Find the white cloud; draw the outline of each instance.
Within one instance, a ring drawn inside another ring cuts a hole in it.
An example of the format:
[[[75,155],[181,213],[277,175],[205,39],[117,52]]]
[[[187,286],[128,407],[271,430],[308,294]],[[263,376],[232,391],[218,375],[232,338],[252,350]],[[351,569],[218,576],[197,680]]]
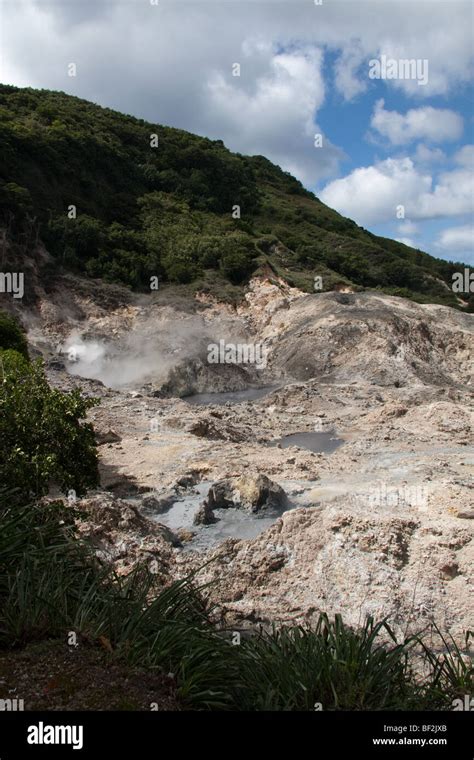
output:
[[[409,158],[399,159],[390,158],[373,166],[358,168],[347,176],[329,183],[320,194],[320,199],[325,203],[341,213],[354,219],[360,224],[367,224],[396,220],[397,207],[401,205],[405,206],[405,214],[412,218],[411,207],[419,196],[430,191],[432,179],[430,175],[421,175],[416,171],[413,163]]]
[[[155,7],[145,0],[125,2],[110,0],[80,3],[49,0],[0,0],[2,17],[2,82],[62,90],[128,113],[224,140],[234,151],[263,153],[308,182],[314,182],[336,167],[341,154],[326,138],[325,149],[314,149],[309,127],[312,116],[316,122],[324,93],[319,59],[309,63],[309,47],[331,53],[335,89],[349,100],[374,85],[368,77],[368,59],[381,55],[429,59],[429,81],[425,88],[408,81],[385,81],[387,89],[400,88],[417,98],[446,93],[469,79],[472,50],[469,23],[471,8],[469,0],[453,0],[449,3],[410,3],[385,0],[383,8],[374,10],[374,0],[332,0],[316,7],[313,3],[240,1],[179,3],[165,0]],[[242,63],[242,77],[230,82],[232,62]],[[67,62],[77,62],[77,78],[67,77]]]
[[[407,246],[412,247],[416,247],[415,243],[414,242],[411,238],[405,237],[401,237],[403,238],[395,238],[396,241],[404,244]]]
[[[390,141],[391,145],[403,145],[417,140],[424,139],[433,142],[453,141],[459,139],[463,131],[463,120],[460,115],[450,109],[439,109],[428,106],[408,110],[404,116],[396,111],[389,111],[384,109],[384,99],[377,100],[371,122],[371,126]]]
[[[444,172],[439,176],[436,184],[431,192],[427,192],[421,195],[418,206],[411,215],[416,218],[426,219],[474,213],[474,175],[471,171],[464,169],[458,169],[448,172]]]
[[[428,60],[428,83],[421,87],[416,80],[386,80],[387,87],[402,90],[406,95],[423,98],[439,95],[448,95],[457,84],[470,82],[472,74],[472,3],[454,0],[447,2],[407,2],[394,0],[384,0],[383,7],[377,7],[373,0],[353,0],[349,2],[340,2],[333,0],[330,4],[332,13],[320,14],[321,27],[330,20],[333,27],[332,33],[325,30],[329,40],[333,39],[343,50],[337,68],[336,85],[345,98],[351,100],[356,92],[366,90],[368,82],[369,59],[381,59],[382,55],[397,60]]]
[[[360,68],[365,56],[364,51],[360,44],[352,41],[342,52],[335,64],[335,82],[337,90],[344,95],[346,100],[351,100],[360,94],[366,91],[368,86],[368,81],[366,77],[361,75]]]
[[[417,235],[419,232],[419,226],[411,221],[407,220],[399,224],[398,229],[400,233],[408,235]]]
[[[319,148],[314,147],[314,134],[322,132],[314,122],[314,117],[324,100],[324,84],[321,72],[322,53],[313,47],[292,52],[276,54],[270,58],[268,71],[253,82],[251,88],[242,80],[245,68],[245,61],[241,69],[241,77],[226,76],[216,71],[207,82],[209,117],[214,115],[226,135],[227,144],[249,154],[263,153],[277,163],[283,166],[308,185],[314,185],[318,179],[325,177],[334,172],[339,160],[344,154],[323,136],[323,145]]]
[[[429,148],[423,143],[418,143],[414,158],[414,162],[425,165],[444,162],[446,159],[446,154],[439,148]]]
[[[474,212],[474,175],[464,168],[442,173],[435,183],[432,176],[417,169],[410,158],[393,159],[389,158],[372,166],[358,168],[345,177],[329,183],[320,194],[321,200],[341,213],[354,219],[360,224],[371,224],[397,220],[397,208],[403,205],[406,218],[415,219],[429,219],[466,214]]]
[[[454,156],[454,160],[457,164],[467,168],[474,169],[474,145],[464,145]]]
[[[462,226],[454,227],[443,230],[437,239],[436,246],[437,247],[446,251],[472,251],[474,248],[474,229],[473,225],[464,225]]]

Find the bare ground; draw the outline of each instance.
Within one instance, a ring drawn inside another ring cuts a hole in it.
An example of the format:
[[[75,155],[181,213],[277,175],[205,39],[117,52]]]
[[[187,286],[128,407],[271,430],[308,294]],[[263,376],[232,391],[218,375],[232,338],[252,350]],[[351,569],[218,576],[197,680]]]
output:
[[[138,560],[160,556],[164,577],[177,577],[213,558],[199,576],[215,582],[210,593],[228,620],[240,625],[257,621],[310,621],[321,611],[342,613],[347,622],[357,624],[368,614],[389,618],[401,632],[420,628],[432,620],[458,637],[474,622],[473,359],[473,317],[446,307],[419,304],[377,293],[305,295],[278,282],[252,282],[245,303],[235,308],[203,296],[190,301],[169,291],[149,299],[93,285],[68,277],[52,294],[39,293],[39,306],[30,318],[30,339],[50,362],[50,382],[66,390],[77,385],[103,402],[90,415],[100,433],[114,432],[118,440],[100,445],[102,489],[84,502],[92,517],[83,528],[124,573]],[[285,513],[253,540],[228,539],[218,547],[194,552],[191,535],[171,536],[147,516],[130,518],[130,503],[140,510],[140,499],[151,492],[158,497],[191,494],[199,482],[265,474],[284,488],[295,508]],[[91,370],[96,380],[79,379],[66,372],[79,367],[57,364],[56,346],[65,346],[71,334],[106,343],[113,362]],[[268,352],[265,369],[207,365],[205,346],[220,339],[263,342]],[[281,386],[258,401],[197,407],[176,396],[192,392],[236,390],[255,384]],[[298,448],[268,447],[267,442],[293,432],[333,431],[345,444],[328,456]],[[118,518],[108,524],[111,510]]]

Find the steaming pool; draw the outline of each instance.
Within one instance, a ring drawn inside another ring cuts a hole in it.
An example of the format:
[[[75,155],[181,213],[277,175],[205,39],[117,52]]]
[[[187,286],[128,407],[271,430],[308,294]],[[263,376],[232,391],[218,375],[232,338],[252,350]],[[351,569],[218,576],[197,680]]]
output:
[[[146,512],[149,518],[165,525],[173,531],[186,530],[194,534],[193,539],[183,544],[183,550],[203,551],[218,545],[228,538],[245,540],[252,539],[268,528],[284,513],[302,505],[291,498],[291,484],[284,481],[278,481],[288,495],[288,501],[285,507],[254,513],[245,509],[229,507],[217,509],[213,512],[218,521],[208,525],[194,525],[194,518],[214,481],[202,481],[186,493],[176,495],[176,500],[164,511],[158,513]],[[332,432],[322,432],[310,431],[290,434],[278,439],[267,442],[266,446],[286,448],[294,446],[316,453],[330,454],[345,442]],[[257,388],[250,388],[238,391],[195,394],[181,399],[193,405],[223,405],[229,403],[234,404],[261,399],[280,387],[274,385]],[[300,483],[300,488],[309,489],[314,485],[308,481]]]
[[[252,513],[245,509],[231,508],[214,509],[214,514],[218,522],[208,525],[194,525],[194,517],[201,504],[206,497],[214,481],[203,481],[192,489],[192,492],[177,497],[177,501],[173,503],[167,511],[155,515],[151,512],[147,513],[147,517],[165,525],[175,532],[180,529],[190,530],[195,534],[192,540],[183,544],[183,550],[205,550],[218,545],[227,538],[252,539],[274,523],[279,516],[289,509],[293,508],[290,502],[284,509],[263,511],[259,513]]]
[[[176,499],[166,510],[155,513],[151,510],[146,512],[148,518],[165,525],[174,532],[184,529],[195,534],[191,540],[183,544],[183,550],[203,551],[218,545],[228,538],[246,540],[255,538],[274,523],[285,512],[303,506],[312,506],[293,498],[295,482],[277,480],[288,495],[287,505],[278,509],[269,509],[254,513],[246,509],[229,507],[214,509],[213,513],[218,522],[207,525],[194,525],[194,518],[199,508],[206,497],[214,481],[207,480],[196,485],[188,492],[176,495]],[[271,441],[265,445],[275,446],[281,443],[282,448],[297,446],[314,452],[330,454],[344,442],[329,432],[308,432],[289,435],[279,440]],[[300,481],[297,493],[314,488],[314,483],[310,481]]]
[[[204,393],[190,395],[182,398],[182,400],[194,405],[212,405],[210,404],[222,405],[227,403],[238,404],[247,401],[254,401],[264,397],[281,386],[272,385],[258,388],[249,388],[239,391]]]
[[[155,511],[151,508],[145,511],[147,518],[163,524],[175,533],[181,530],[188,531],[193,534],[192,539],[183,542],[183,551],[204,551],[217,546],[228,538],[243,540],[251,540],[273,525],[277,519],[287,511],[303,506],[318,508],[319,504],[308,504],[306,499],[301,500],[297,495],[314,487],[315,483],[311,481],[288,481],[276,479],[288,495],[288,501],[284,507],[263,510],[255,513],[243,508],[231,507],[214,509],[213,513],[217,521],[208,525],[194,525],[194,518],[215,481],[204,480],[182,493],[176,493],[176,497],[165,510]],[[295,446],[315,453],[330,454],[345,442],[333,432],[302,431],[294,433],[266,442],[263,446],[287,448]],[[255,401],[265,397],[282,386],[272,385],[258,388],[249,388],[238,391],[200,393],[181,398],[192,405],[199,406],[234,404]]]

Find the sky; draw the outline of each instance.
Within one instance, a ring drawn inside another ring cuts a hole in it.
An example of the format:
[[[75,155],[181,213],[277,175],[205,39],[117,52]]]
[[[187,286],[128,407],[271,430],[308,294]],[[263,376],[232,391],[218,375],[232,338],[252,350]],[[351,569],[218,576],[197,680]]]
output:
[[[229,149],[251,155],[262,154],[296,176],[325,203],[375,233],[399,240],[438,257],[474,265],[474,189],[473,28],[474,2],[468,0],[123,0],[0,0],[0,81],[6,84],[60,90],[156,123],[180,128],[215,139],[222,139]]]

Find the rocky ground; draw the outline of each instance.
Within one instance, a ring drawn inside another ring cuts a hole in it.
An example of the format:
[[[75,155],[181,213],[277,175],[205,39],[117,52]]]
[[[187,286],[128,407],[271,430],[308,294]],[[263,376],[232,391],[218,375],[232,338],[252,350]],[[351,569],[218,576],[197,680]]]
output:
[[[100,442],[101,489],[80,502],[89,517],[80,527],[123,573],[138,560],[148,560],[165,581],[197,569],[202,582],[215,581],[209,591],[226,621],[241,627],[260,621],[311,621],[320,612],[341,613],[348,623],[357,624],[368,614],[389,618],[400,632],[418,630],[432,620],[457,637],[474,624],[473,316],[436,305],[421,305],[376,293],[329,293],[308,296],[277,281],[253,281],[244,303],[234,308],[203,295],[190,299],[168,289],[148,298],[66,277],[48,294],[42,292],[28,319],[30,342],[46,359],[51,383],[66,390],[78,385],[102,401],[90,414]],[[259,343],[265,347],[266,367],[207,363],[206,345],[217,341]],[[332,454],[267,445],[283,435],[328,431],[344,441]],[[264,397],[239,403],[195,405],[179,397],[189,393],[236,391],[255,385],[273,387]],[[237,534],[252,528],[252,538],[215,538],[231,511],[238,512]],[[195,522],[179,524],[180,514],[195,504]],[[90,379],[70,374],[79,371]]]

